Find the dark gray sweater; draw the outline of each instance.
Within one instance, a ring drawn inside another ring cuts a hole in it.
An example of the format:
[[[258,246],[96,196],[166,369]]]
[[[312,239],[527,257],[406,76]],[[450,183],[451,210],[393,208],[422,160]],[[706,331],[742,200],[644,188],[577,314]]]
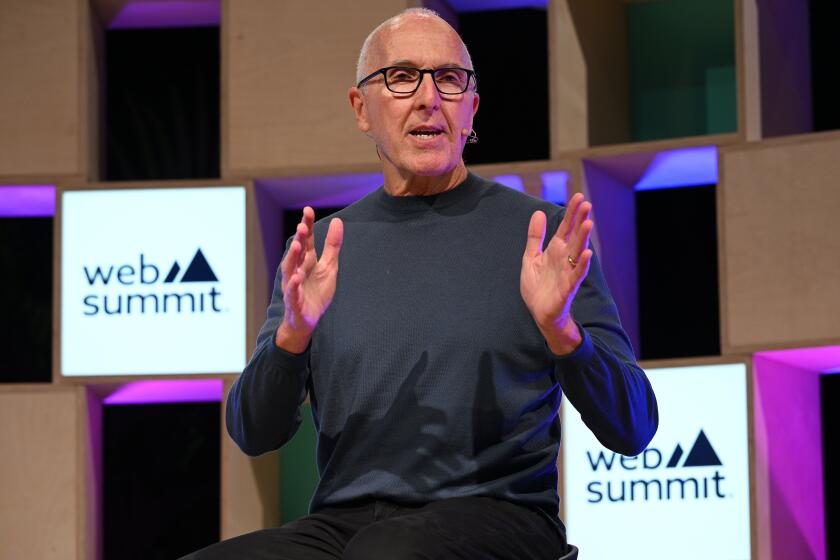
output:
[[[571,311],[583,334],[583,344],[569,356],[556,357],[548,349],[519,293],[519,276],[530,216],[538,208],[549,216],[546,244],[559,224],[564,209],[471,174],[462,184],[442,194],[425,197],[391,197],[381,188],[336,214],[346,227],[334,300],[318,325],[308,351],[296,356],[274,346],[274,334],[284,314],[278,272],[266,321],[259,334],[255,352],[229,394],[226,420],[229,433],[246,454],[255,455],[276,450],[293,436],[301,420],[300,406],[308,390],[318,434],[317,462],[321,478],[310,509],[367,498],[413,503],[466,495],[492,496],[536,508],[558,523],[557,460],[561,428],[557,410],[564,392],[605,447],[626,455],[638,454],[654,435],[658,421],[656,400],[644,372],[637,366],[596,258],[573,303]],[[316,249],[320,255],[330,218],[315,223]]]

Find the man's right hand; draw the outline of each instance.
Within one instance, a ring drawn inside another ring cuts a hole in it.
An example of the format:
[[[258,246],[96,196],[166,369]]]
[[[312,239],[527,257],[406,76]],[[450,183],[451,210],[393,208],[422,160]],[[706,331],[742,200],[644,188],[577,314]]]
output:
[[[320,260],[316,255],[313,230],[314,220],[314,210],[308,206],[303,209],[303,215],[287,253],[281,264],[281,289],[283,294],[285,311],[283,320],[275,333],[275,345],[291,353],[301,353],[307,348],[313,332],[318,322],[329,306],[335,293],[339,254],[343,239],[343,223],[338,217],[331,220]]]

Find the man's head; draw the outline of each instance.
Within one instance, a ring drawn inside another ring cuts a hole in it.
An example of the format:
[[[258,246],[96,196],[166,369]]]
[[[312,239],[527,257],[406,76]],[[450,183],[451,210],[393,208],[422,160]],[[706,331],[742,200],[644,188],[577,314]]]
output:
[[[435,85],[432,74],[422,74],[416,92],[403,94],[393,92],[386,87],[385,77],[381,72],[360,86],[351,88],[349,94],[359,129],[374,139],[387,172],[396,171],[404,178],[414,175],[428,176],[441,175],[451,171],[462,162],[462,151],[479,102],[474,79],[470,80],[466,91],[458,94],[442,94]],[[402,66],[429,69],[456,67],[472,70],[472,63],[463,42],[452,27],[430,10],[410,9],[384,22],[369,35],[362,48],[357,69],[357,82],[383,67]],[[441,86],[448,77],[439,73]]]

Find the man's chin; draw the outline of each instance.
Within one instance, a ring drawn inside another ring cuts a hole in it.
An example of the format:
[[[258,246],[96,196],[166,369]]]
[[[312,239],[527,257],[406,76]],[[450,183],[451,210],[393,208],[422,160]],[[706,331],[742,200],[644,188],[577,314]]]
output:
[[[439,176],[450,172],[457,167],[459,162],[448,159],[436,158],[422,158],[412,162],[409,166],[407,170],[411,173],[418,176]]]

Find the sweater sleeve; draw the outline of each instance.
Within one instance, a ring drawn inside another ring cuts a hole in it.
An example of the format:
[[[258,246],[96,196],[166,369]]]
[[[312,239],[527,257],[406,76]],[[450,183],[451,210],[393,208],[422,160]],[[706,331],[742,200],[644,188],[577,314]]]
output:
[[[658,408],[654,393],[645,373],[636,362],[630,342],[620,323],[616,307],[602,273],[597,257],[593,252],[589,270],[572,304],[571,313],[580,330],[583,340],[578,348],[566,356],[558,356],[547,350],[554,360],[558,380],[565,395],[579,412],[584,423],[606,448],[630,457],[641,453],[650,442],[658,429]],[[555,230],[562,216],[561,212],[556,218]]]
[[[243,452],[253,456],[277,449],[290,440],[299,427],[301,420],[300,407],[306,396],[309,371],[309,347],[301,354],[290,353],[276,346],[274,341],[276,331],[284,315],[283,297],[280,286],[280,271],[279,266],[275,278],[274,287],[266,319],[258,335],[256,347],[246,367],[234,383],[227,397],[226,424],[228,432]]]

